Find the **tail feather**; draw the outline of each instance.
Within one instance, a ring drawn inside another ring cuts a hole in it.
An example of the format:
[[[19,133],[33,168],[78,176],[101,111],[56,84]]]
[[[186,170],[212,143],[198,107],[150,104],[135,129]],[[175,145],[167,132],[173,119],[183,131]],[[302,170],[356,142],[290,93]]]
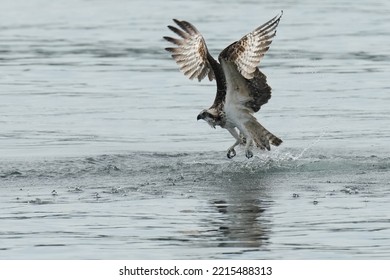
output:
[[[257,147],[261,149],[265,149],[270,150],[270,144],[275,146],[279,146],[283,141],[279,138],[274,135],[266,129],[259,123],[254,119],[249,121],[245,124],[245,127],[250,134],[250,135]]]

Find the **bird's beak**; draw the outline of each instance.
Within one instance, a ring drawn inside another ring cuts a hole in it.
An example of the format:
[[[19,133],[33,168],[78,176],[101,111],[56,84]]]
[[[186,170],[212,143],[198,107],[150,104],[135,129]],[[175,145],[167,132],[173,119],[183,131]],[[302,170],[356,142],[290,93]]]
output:
[[[202,116],[200,114],[197,116],[197,120],[203,119],[202,118]]]

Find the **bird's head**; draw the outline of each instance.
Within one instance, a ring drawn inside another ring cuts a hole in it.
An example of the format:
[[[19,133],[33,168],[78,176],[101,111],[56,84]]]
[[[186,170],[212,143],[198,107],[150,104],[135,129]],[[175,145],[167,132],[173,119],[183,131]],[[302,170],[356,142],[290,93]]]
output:
[[[197,120],[203,119],[205,121],[212,127],[215,128],[215,127],[218,123],[217,122],[219,118],[219,117],[216,111],[211,109],[205,109],[201,111],[197,117]]]

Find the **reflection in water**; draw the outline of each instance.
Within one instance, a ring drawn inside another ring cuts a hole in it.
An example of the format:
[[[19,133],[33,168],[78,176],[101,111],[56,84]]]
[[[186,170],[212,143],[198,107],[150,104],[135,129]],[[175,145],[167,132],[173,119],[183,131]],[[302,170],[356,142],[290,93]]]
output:
[[[212,203],[222,215],[221,219],[214,224],[218,227],[218,231],[221,233],[219,247],[248,247],[259,248],[263,246],[265,241],[268,240],[268,230],[267,228],[268,224],[263,223],[262,214],[265,210],[261,205],[261,201],[256,199],[244,200],[240,200],[240,196],[237,201],[232,200],[230,202],[222,200],[218,201],[213,201]]]
[[[270,228],[271,223],[265,218],[264,214],[268,208],[272,205],[272,201],[269,197],[265,185],[270,184],[269,180],[271,176],[263,176],[266,174],[248,174],[244,177],[233,172],[226,176],[213,187],[208,189],[209,202],[211,206],[208,210],[209,214],[207,220],[203,221],[201,226],[207,228],[207,233],[209,240],[213,240],[212,245],[208,242],[207,246],[222,247],[237,247],[257,249],[264,248],[269,238]],[[218,193],[219,198],[211,199],[212,193]]]

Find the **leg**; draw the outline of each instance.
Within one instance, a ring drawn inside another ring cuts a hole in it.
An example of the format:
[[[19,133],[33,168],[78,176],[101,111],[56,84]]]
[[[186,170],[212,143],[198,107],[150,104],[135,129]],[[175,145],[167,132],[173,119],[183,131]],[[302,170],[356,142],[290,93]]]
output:
[[[246,156],[248,159],[253,157],[253,153],[250,149],[250,147],[252,144],[252,139],[247,139],[246,145],[245,148],[245,152]]]
[[[241,138],[238,134],[236,130],[233,128],[229,129],[228,130],[232,136],[236,139],[236,142],[229,148],[227,152],[227,156],[229,159],[233,158],[236,154],[234,148],[241,143]]]

